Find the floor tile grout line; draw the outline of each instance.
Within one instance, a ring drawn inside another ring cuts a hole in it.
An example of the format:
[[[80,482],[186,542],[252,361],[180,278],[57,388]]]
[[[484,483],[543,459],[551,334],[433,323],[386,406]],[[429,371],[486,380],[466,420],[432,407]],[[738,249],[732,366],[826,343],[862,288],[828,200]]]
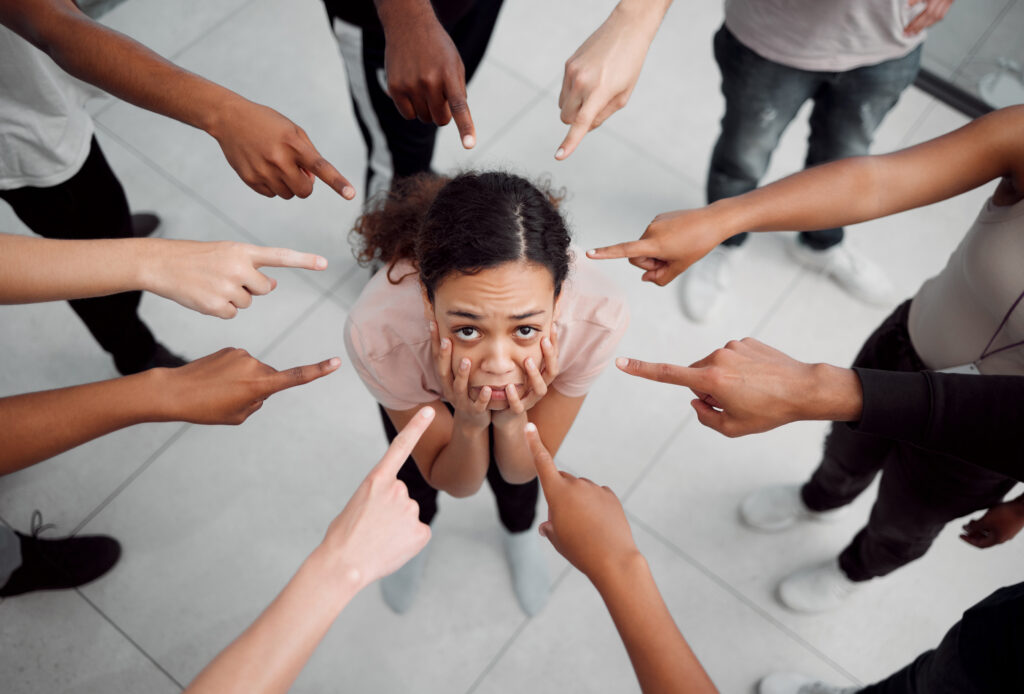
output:
[[[73,529],[69,536],[75,536],[101,512],[154,462],[193,425],[186,423],[181,426],[162,444],[134,471],[125,479],[95,508]]]
[[[526,617],[520,624],[495,655],[490,662],[466,691],[466,694],[473,694],[487,676],[504,656],[525,629],[534,619],[530,617]],[[565,567],[552,584],[551,589],[552,595],[556,590],[572,571],[573,567],[570,565]]]
[[[74,588],[75,592],[101,617],[138,651],[145,658],[171,681],[179,690],[183,690],[184,686],[166,669],[162,665],[128,634],[110,617],[82,592],[80,588]]]
[[[170,54],[169,60],[176,63],[179,58],[209,36],[250,6],[254,4],[258,0],[247,0],[238,7],[207,28],[203,33],[196,37],[180,48]]]
[[[720,576],[633,513],[627,511],[630,523],[641,528],[697,570],[785,634],[792,640],[826,663],[836,671],[857,685],[863,685],[862,681],[825,653],[805,639],[793,629],[780,621],[757,603]]]
[[[693,413],[686,415],[682,420],[672,431],[662,444],[656,449],[655,453],[636,479],[632,482],[626,491],[620,498],[623,505],[625,505],[636,490],[645,479],[650,472],[656,467],[671,446],[686,428],[693,418]]]
[[[961,75],[966,66],[973,62],[978,51],[988,40],[999,24],[1001,24],[1004,18],[1015,6],[1017,0],[1008,0],[998,15],[969,49],[968,49],[960,63],[955,67],[952,74],[948,80],[950,84]]]

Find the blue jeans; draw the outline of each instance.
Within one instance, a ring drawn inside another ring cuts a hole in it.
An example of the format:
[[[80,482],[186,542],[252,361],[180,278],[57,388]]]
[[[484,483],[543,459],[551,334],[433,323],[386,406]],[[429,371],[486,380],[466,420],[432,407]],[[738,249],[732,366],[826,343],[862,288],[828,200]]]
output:
[[[810,119],[811,128],[805,165],[809,167],[847,157],[867,154],[877,127],[917,75],[920,63],[921,45],[902,58],[841,72],[820,72],[795,69],[767,60],[746,47],[724,25],[714,37],[714,54],[722,75],[722,91],[727,105],[721,123],[722,131],[713,151],[707,185],[708,203],[745,193],[756,188],[785,129],[808,99],[813,99],[814,106]],[[801,233],[801,240],[811,248],[822,250],[840,243],[843,237],[842,227]],[[745,234],[739,234],[726,241],[725,245],[738,246],[744,241]]]

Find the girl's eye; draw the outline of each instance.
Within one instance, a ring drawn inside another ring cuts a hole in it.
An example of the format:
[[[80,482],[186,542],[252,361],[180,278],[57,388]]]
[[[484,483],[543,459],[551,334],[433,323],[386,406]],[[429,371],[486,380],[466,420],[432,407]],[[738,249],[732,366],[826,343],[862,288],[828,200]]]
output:
[[[536,328],[529,326],[521,326],[516,329],[516,336],[523,339],[528,339],[534,336],[538,331]]]
[[[463,339],[472,339],[478,336],[478,332],[476,328],[470,327],[463,327],[455,330],[455,335]]]

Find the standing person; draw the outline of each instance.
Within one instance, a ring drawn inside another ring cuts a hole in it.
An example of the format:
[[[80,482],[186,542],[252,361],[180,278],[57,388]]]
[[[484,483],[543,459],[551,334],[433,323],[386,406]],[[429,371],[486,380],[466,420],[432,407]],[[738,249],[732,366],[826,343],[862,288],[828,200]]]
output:
[[[892,154],[850,158],[807,170],[735,198],[724,199],[704,208],[661,215],[650,225],[641,240],[589,252],[590,257],[628,257],[645,271],[643,279],[664,285],[727,237],[743,231],[806,230],[862,222],[938,202],[996,180],[1000,182],[942,271],[924,283],[913,298],[903,303],[867,338],[853,364],[854,368],[912,372],[929,369],[988,375],[1024,375],[1024,141],[1024,105],[990,113],[947,135]],[[784,604],[794,610],[813,613],[837,608],[857,589],[923,556],[947,522],[982,509],[981,528],[1015,520],[1017,529],[996,539],[1007,540],[1024,524],[1024,497],[1002,501],[1016,483],[998,464],[982,469],[953,457],[835,425],[830,430],[819,465],[806,482],[759,489],[742,503],[741,515],[750,526],[766,531],[780,531],[806,520],[825,520],[857,497],[881,471],[878,495],[867,524],[838,556],[792,573],[780,583],[778,594]],[[965,539],[981,546],[990,546],[971,527]],[[707,418],[708,408],[694,405]]]
[[[877,127],[918,73],[924,34],[917,29],[922,25],[907,0],[852,0],[848,2],[820,2],[816,0],[726,0],[725,23],[714,37],[714,54],[721,71],[725,106],[720,135],[712,154],[707,183],[708,203],[756,189],[782,134],[805,101],[813,100],[806,168],[847,157],[867,154]],[[788,249],[795,261],[829,276],[851,295],[870,304],[885,305],[890,302],[891,284],[877,265],[843,244],[842,226],[801,232]],[[683,278],[683,307],[688,317],[697,322],[707,321],[719,308],[731,282],[731,264],[747,236],[740,234],[728,239]],[[943,15],[952,0],[932,0],[925,12]]]
[[[392,180],[430,171],[438,127],[454,119],[463,145],[468,150],[476,144],[476,135],[466,96],[466,86],[482,59],[504,0],[324,0],[347,72],[349,89],[357,120],[367,148],[366,193],[368,199],[390,187]]]
[[[556,453],[574,421],[590,387],[607,364],[629,320],[625,302],[587,260],[574,261],[569,233],[549,191],[542,191],[523,178],[502,172],[466,173],[451,179],[422,175],[401,181],[357,222],[356,235],[361,244],[360,261],[386,264],[371,280],[353,308],[345,328],[346,349],[358,374],[380,405],[385,429],[390,439],[426,403],[438,416],[398,475],[420,507],[420,520],[429,524],[436,513],[438,490],[460,498],[475,494],[486,479],[495,495],[516,595],[525,613],[535,615],[546,602],[551,585],[536,534],[527,532],[534,522],[538,492],[536,473],[523,429],[528,420],[536,425],[546,447]],[[425,551],[381,584],[387,605],[400,614],[412,605],[427,560]]]

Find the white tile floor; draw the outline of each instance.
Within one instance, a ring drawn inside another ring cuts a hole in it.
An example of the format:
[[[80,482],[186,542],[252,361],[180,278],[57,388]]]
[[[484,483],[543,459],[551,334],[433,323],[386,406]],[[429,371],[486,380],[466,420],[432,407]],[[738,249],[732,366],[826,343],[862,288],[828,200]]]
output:
[[[0,517],[22,529],[35,508],[64,532],[109,533],[123,541],[125,557],[113,573],[77,592],[32,595],[0,602],[0,669],[3,692],[173,692],[188,682],[277,592],[383,449],[375,407],[348,365],[326,380],[275,396],[247,425],[234,429],[165,424],[128,429],[0,481]],[[736,502],[758,484],[803,478],[815,463],[824,426],[799,424],[756,438],[729,440],[703,428],[689,415],[686,392],[624,377],[611,370],[595,386],[560,456],[562,465],[610,485],[623,497],[638,539],[676,619],[723,692],[749,692],[758,677],[774,669],[799,669],[839,682],[868,682],[897,668],[937,642],[963,609],[998,586],[1019,580],[1021,542],[980,553],[957,540],[952,524],[925,558],[857,595],[848,609],[814,618],[791,615],[774,603],[773,586],[792,567],[837,553],[869,512],[869,492],[847,522],[766,537],[745,531],[736,521]],[[441,135],[436,167],[507,165],[532,175],[549,175],[570,194],[565,206],[583,248],[638,235],[655,213],[702,203],[704,171],[722,106],[709,41],[722,16],[718,3],[677,3],[665,21],[629,107],[588,138],[568,163],[551,159],[564,132],[555,107],[563,61],[612,6],[611,0],[516,0],[505,7],[487,58],[469,92],[481,145],[465,154],[450,128]],[[557,582],[550,604],[535,620],[525,620],[515,603],[498,543],[499,529],[488,494],[442,504],[426,584],[412,612],[396,618],[371,587],[348,607],[303,673],[295,691],[544,692],[636,691],[629,663],[595,591],[552,550],[548,556]],[[342,354],[341,325],[365,278],[349,253],[345,234],[360,209],[321,187],[306,201],[265,200],[249,191],[226,165],[215,143],[201,133],[108,98],[93,104],[101,142],[134,207],[160,212],[166,237],[245,240],[322,252],[332,264],[323,274],[276,273],[281,288],[230,322],[195,315],[157,297],[145,297],[141,314],[167,344],[195,358],[226,345],[242,346],[278,368]],[[173,3],[127,0],[104,20],[193,70],[283,111],[305,128],[324,156],[360,183],[365,159],[349,104],[342,67],[319,0],[226,0]],[[624,262],[604,266],[629,295],[634,318],[622,353],[689,363],[733,337],[754,335],[806,359],[846,363],[887,310],[866,308],[786,260],[779,238],[757,237],[748,245],[728,312],[718,322],[698,327],[682,318],[675,289],[645,286]],[[114,369],[64,304],[3,308],[0,393],[8,394],[110,377]],[[905,296],[940,268],[986,195],[980,191],[946,203],[855,228],[850,241],[882,261]],[[880,129],[877,149],[887,151],[960,126],[964,118],[911,89]],[[797,121],[787,134],[772,166],[773,177],[799,168],[807,126]],[[0,230],[25,231],[5,207]]]

